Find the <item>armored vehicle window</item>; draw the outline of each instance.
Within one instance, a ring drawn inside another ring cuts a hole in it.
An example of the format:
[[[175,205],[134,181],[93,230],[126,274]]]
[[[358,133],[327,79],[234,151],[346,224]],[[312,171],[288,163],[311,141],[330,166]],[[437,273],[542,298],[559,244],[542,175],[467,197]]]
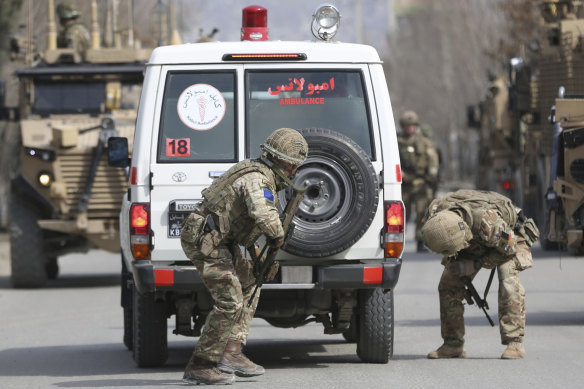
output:
[[[76,113],[83,113],[96,114],[102,112],[102,105],[105,100],[105,83],[101,82],[95,83],[53,83],[37,82],[35,85],[34,104],[32,112],[39,115],[44,116],[51,114]]]
[[[247,138],[246,149],[249,156],[258,157],[261,152],[259,146],[274,129],[284,127],[298,129],[314,127],[329,129],[343,134],[351,138],[362,147],[372,160],[376,156],[372,155],[372,139],[364,85],[361,71],[316,70],[306,71],[291,70],[272,72],[248,71],[246,75],[247,100],[246,105],[247,117]]]
[[[235,111],[235,74],[231,72],[216,72],[212,73],[192,72],[170,72],[166,79],[159,135],[158,152],[158,162],[233,162],[237,160],[236,150]]]

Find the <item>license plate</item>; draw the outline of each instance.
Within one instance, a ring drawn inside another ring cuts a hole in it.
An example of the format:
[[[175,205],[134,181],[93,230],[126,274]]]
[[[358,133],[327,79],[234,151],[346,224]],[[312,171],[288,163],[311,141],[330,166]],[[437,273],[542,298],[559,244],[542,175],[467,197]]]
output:
[[[179,238],[180,236],[182,223],[187,216],[193,211],[200,202],[200,200],[174,200],[169,203],[168,222],[168,238]]]
[[[168,238],[179,238],[180,236],[182,223],[187,216],[191,213],[189,212],[169,212],[168,217]]]

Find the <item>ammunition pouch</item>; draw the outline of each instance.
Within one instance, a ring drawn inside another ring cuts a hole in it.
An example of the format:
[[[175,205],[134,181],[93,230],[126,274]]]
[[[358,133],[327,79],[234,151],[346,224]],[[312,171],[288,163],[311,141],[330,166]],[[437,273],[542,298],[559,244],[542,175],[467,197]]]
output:
[[[538,229],[535,223],[532,218],[526,218],[521,212],[518,217],[518,221],[514,231],[524,239],[528,247],[531,247],[539,238],[540,234]]]
[[[221,234],[214,221],[212,214],[208,214],[206,217],[194,212],[193,211],[183,222],[181,233],[181,245],[186,255],[190,258],[193,251],[199,251],[202,255],[207,256],[218,246],[221,241]]]

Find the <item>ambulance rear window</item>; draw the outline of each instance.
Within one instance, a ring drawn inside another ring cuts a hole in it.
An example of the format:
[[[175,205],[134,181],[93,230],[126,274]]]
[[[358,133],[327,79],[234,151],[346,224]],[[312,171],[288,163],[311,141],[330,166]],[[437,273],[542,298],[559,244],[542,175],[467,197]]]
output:
[[[161,118],[158,147],[158,162],[235,162],[237,158],[236,150],[235,111],[236,102],[235,83],[235,72],[169,72],[165,85],[164,97]]]
[[[247,141],[247,156],[258,157],[261,152],[259,146],[274,129],[285,127],[296,129],[309,128],[324,128],[341,133],[351,138],[362,147],[372,160],[376,160],[372,150],[371,124],[362,72],[358,70],[341,71],[337,69],[325,70],[305,70],[263,71],[249,70],[246,74],[247,99],[246,103]]]

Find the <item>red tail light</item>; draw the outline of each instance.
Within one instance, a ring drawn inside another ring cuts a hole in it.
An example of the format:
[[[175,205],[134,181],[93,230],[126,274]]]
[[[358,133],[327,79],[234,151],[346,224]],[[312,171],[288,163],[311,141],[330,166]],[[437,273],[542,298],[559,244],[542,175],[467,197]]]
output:
[[[396,258],[400,257],[403,251],[404,243],[404,210],[402,202],[386,201],[384,204],[385,217],[384,234],[384,258]]]
[[[243,9],[242,18],[241,41],[249,40],[258,41],[268,40],[267,15],[267,9],[263,7],[255,5],[251,5]]]
[[[130,211],[130,241],[132,253],[135,259],[150,259],[150,237],[149,214],[149,208],[148,204],[132,204]]]
[[[506,181],[502,181],[501,184],[502,189],[506,190],[510,190],[514,189],[514,182],[510,180],[504,180]]]
[[[401,168],[399,164],[397,164],[396,167],[396,181],[398,182],[402,182],[402,179]]]

